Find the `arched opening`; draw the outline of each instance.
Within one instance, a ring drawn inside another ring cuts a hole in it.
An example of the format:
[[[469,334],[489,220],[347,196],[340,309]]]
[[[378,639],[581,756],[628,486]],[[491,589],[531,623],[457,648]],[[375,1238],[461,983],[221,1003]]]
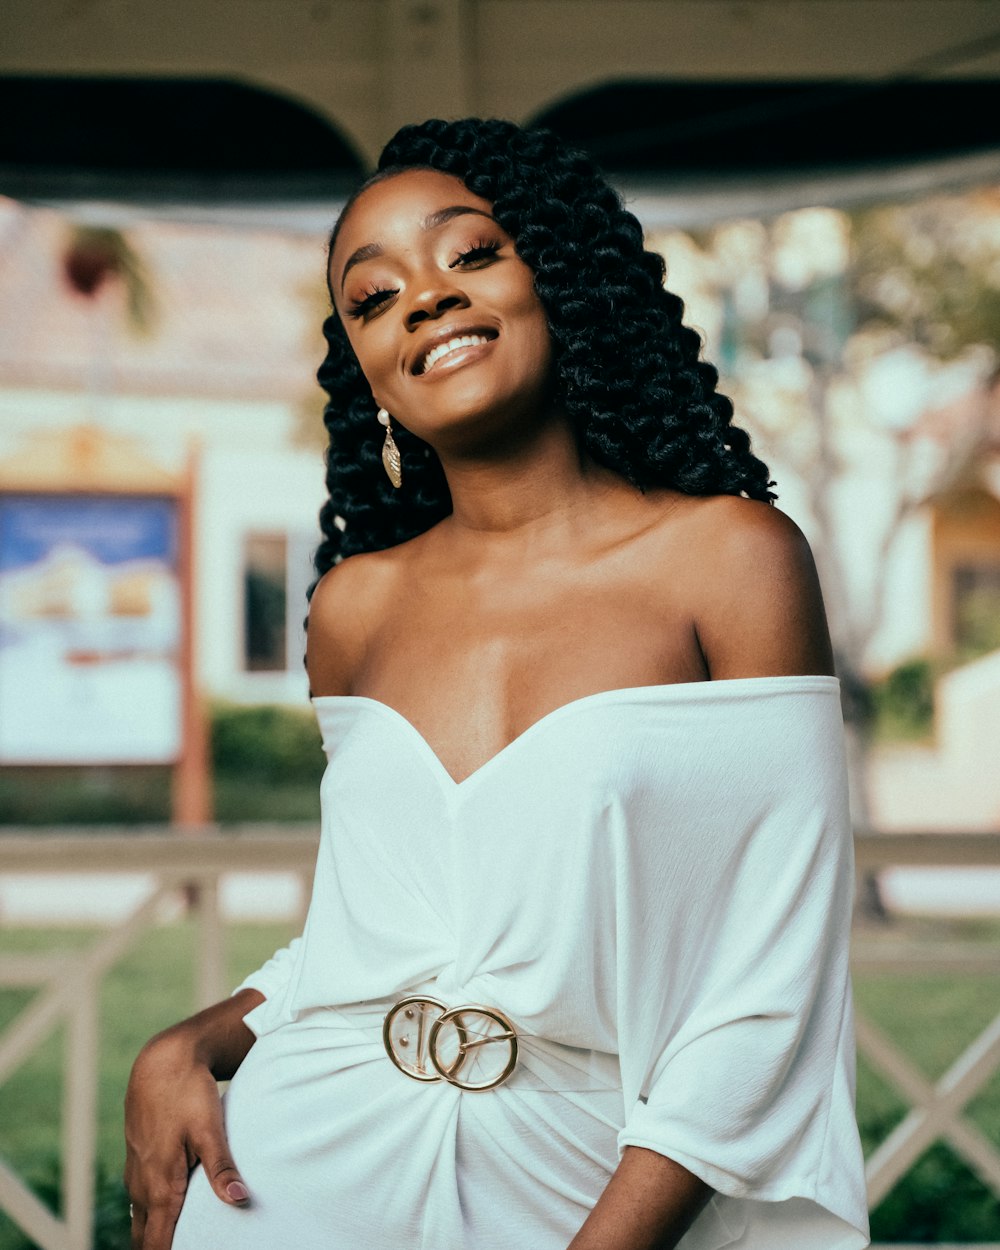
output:
[[[0,181],[6,194],[25,199],[93,199],[201,203],[240,201],[329,199],[340,195],[364,169],[358,154],[327,120],[295,100],[239,82],[203,79],[45,77],[0,78],[0,115],[18,122],[5,127],[0,142]]]
[[[532,119],[589,150],[610,173],[625,175],[744,175],[752,172],[809,171],[936,159],[1000,148],[1000,83],[989,81],[813,81],[753,82],[617,82],[592,88],[554,105]]]

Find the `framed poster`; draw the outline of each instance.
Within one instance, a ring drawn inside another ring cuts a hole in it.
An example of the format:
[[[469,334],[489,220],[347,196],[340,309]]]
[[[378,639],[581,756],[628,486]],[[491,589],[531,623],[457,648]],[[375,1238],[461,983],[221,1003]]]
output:
[[[182,703],[180,660],[182,620],[178,562],[178,502],[173,498],[126,495],[24,494],[0,494],[0,764],[174,763],[181,753]]]

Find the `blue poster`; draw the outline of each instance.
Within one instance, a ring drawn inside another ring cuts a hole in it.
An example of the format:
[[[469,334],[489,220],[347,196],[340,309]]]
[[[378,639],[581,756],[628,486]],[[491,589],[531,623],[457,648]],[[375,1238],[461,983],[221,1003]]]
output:
[[[178,662],[181,633],[181,610],[177,560],[177,501],[157,497],[0,494],[0,763],[92,763],[173,762],[180,751],[181,692]]]

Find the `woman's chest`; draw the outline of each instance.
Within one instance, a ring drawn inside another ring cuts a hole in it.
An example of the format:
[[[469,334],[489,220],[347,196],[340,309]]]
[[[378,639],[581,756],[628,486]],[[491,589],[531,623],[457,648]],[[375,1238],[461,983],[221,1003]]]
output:
[[[631,581],[548,591],[542,586],[495,588],[489,593],[415,594],[401,601],[372,636],[352,693],[375,699],[398,710],[429,744],[449,775],[457,782],[470,775],[555,709],[600,691],[704,680],[707,675],[691,619],[679,606],[666,604]]]

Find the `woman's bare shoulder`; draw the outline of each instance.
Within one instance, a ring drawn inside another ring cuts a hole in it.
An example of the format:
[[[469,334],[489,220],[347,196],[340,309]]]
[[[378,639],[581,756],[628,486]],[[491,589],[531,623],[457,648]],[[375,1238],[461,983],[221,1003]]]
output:
[[[793,520],[773,505],[737,496],[714,496],[687,501],[676,520],[682,544],[686,588],[690,589],[695,627],[712,678],[833,673],[833,658],[817,570],[809,544]]]
[[[399,575],[399,557],[395,548],[384,551],[361,553],[345,558],[322,575],[315,587],[309,605],[306,661],[312,695],[351,694],[355,674],[362,661],[374,623],[379,619],[381,607],[392,595],[395,582]]]
[[[804,562],[812,566],[812,555],[807,540],[795,522],[775,505],[735,495],[714,495],[702,497],[688,497],[686,513],[683,519],[690,536],[700,547],[709,546],[720,558],[737,564],[749,553],[757,560],[766,562],[775,573],[796,568]]]

